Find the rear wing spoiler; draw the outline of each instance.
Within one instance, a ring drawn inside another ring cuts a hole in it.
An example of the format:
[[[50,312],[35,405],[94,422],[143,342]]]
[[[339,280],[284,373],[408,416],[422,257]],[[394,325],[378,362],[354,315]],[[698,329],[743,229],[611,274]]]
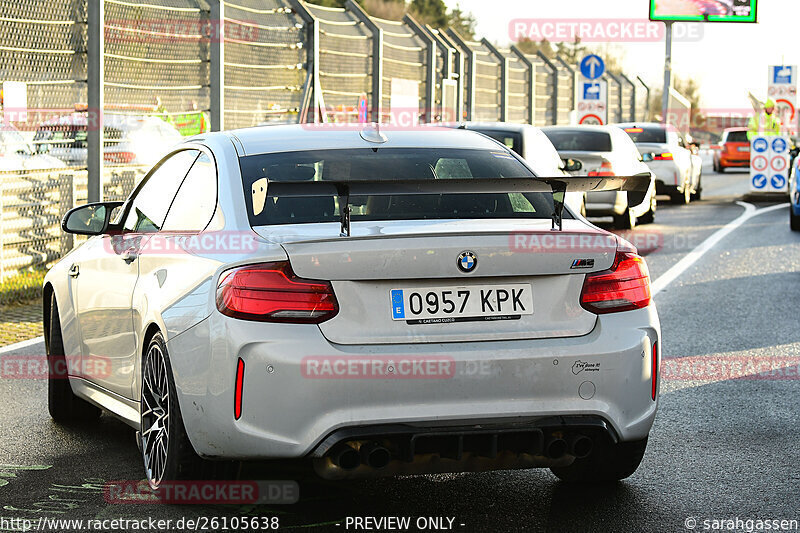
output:
[[[267,195],[274,197],[297,197],[338,196],[345,207],[341,210],[341,236],[350,236],[350,216],[349,197],[364,195],[461,194],[534,193],[552,194],[554,201],[553,228],[562,229],[562,218],[564,203],[564,192],[593,192],[614,191],[647,192],[652,178],[648,172],[630,176],[580,177],[566,176],[557,177],[470,179],[401,180],[303,181],[288,182],[282,181],[267,181]]]

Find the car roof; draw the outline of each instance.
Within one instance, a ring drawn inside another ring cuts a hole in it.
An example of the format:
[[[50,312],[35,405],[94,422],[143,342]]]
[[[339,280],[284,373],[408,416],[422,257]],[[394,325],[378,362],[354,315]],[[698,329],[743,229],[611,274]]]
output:
[[[663,124],[659,122],[628,122],[624,123],[616,123],[610,125],[620,128],[655,128],[665,130],[672,132],[678,132],[677,128],[671,124]]]
[[[734,127],[730,128],[723,129],[723,133],[734,132],[747,132],[749,128],[743,127]]]
[[[603,125],[558,125],[554,126],[545,126],[540,129],[545,132],[550,131],[589,131],[609,133],[614,131],[611,126]]]
[[[361,130],[374,130],[374,125],[300,124],[259,126],[203,135],[204,138],[221,135],[226,135],[238,139],[246,155],[314,149],[383,148],[423,148],[427,147],[498,150],[506,149],[493,140],[474,131],[424,125],[408,128],[393,127],[389,125],[380,126],[380,132],[387,138],[386,142],[379,143],[368,141],[361,137]]]
[[[461,124],[446,127],[468,129],[479,129],[501,131],[522,132],[527,129],[540,129],[535,126],[529,124],[498,122],[487,122],[468,121],[460,123]]]

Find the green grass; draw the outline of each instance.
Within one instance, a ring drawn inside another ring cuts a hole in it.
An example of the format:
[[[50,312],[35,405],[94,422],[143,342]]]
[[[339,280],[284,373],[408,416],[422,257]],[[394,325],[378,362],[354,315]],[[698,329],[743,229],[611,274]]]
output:
[[[26,302],[41,297],[43,280],[47,270],[39,268],[22,271],[8,277],[0,283],[0,305],[6,305]]]

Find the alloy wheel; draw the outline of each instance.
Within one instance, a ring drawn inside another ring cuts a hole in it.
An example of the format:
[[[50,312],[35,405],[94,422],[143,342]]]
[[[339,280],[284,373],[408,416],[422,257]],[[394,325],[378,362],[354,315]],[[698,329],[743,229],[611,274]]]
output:
[[[157,488],[163,478],[167,462],[169,442],[169,414],[170,410],[168,377],[165,358],[161,348],[157,343],[153,343],[145,356],[142,387],[141,445],[147,479],[152,488]]]

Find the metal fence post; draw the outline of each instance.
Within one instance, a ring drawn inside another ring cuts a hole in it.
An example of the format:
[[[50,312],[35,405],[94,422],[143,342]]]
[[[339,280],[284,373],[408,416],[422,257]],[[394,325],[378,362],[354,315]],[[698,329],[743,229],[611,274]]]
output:
[[[306,63],[307,77],[300,112],[298,116],[298,122],[302,123],[311,122],[316,123],[320,122],[319,97],[319,22],[299,0],[287,0],[293,11],[299,15],[306,25],[306,40],[304,44],[306,51]]]
[[[451,68],[448,73],[450,79],[455,79],[457,84],[456,107],[454,121],[461,121],[464,114],[464,85],[465,81],[464,70],[465,59],[464,52],[458,43],[451,36],[444,32],[432,29],[428,26],[430,31],[437,31],[439,38],[451,49],[452,59]]]
[[[366,26],[372,34],[372,100],[371,113],[373,122],[380,123],[382,118],[383,78],[383,31],[354,0],[347,0],[345,4],[346,9],[352,12],[354,16]]]
[[[629,102],[629,111],[627,121],[635,121],[636,119],[636,89],[635,85],[626,75],[622,73],[618,76],[630,86],[631,90],[631,98]],[[626,121],[626,117],[623,117],[623,121]]]
[[[650,98],[651,93],[649,86],[640,78],[642,77],[637,76],[637,79],[645,89],[646,93],[646,100],[644,108],[644,115],[641,120],[645,121],[649,120]]]
[[[501,65],[500,88],[500,111],[499,120],[505,123],[508,119],[509,89],[509,59],[495,47],[492,44],[488,39],[484,38],[480,41],[496,58],[500,60]]]
[[[552,99],[551,103],[552,117],[552,124],[557,126],[558,120],[558,69],[539,49],[536,54],[548,67],[551,71],[552,89]]]
[[[222,131],[224,127],[224,51],[224,41],[225,37],[224,30],[224,0],[210,0],[210,15],[212,27],[217,30],[212,35],[210,46],[210,131]]]
[[[535,65],[529,60],[521,50],[514,45],[509,48],[528,68],[528,83],[529,87],[528,102],[528,123],[533,125],[535,121],[536,89],[537,74]]]
[[[466,107],[466,120],[469,121],[475,120],[475,104],[476,82],[476,56],[474,52],[471,48],[461,36],[451,28],[447,28],[447,33],[453,40],[458,47],[462,52],[462,56],[466,55],[465,59],[469,66],[469,75],[465,80],[463,74],[463,68],[460,77],[466,85],[467,98]]]
[[[436,42],[432,36],[425,31],[419,23],[413,19],[410,15],[406,14],[403,18],[403,22],[408,25],[417,36],[427,44],[426,57],[426,68],[425,107],[424,122],[431,123],[436,115],[435,110],[436,63],[437,58],[436,51]]]
[[[88,105],[87,114],[87,140],[88,202],[98,202],[103,200],[103,140],[104,136],[103,119],[104,97],[104,0],[89,0],[87,7],[87,98]]]
[[[556,56],[556,60],[568,71],[571,77],[571,83],[572,89],[571,102],[570,104],[572,108],[570,111],[576,111],[576,105],[578,100],[577,91],[577,74],[575,69],[559,56]]]
[[[610,72],[607,72],[607,77],[611,80],[617,84],[618,92],[618,96],[616,105],[617,109],[617,113],[615,113],[616,119],[614,122],[619,122],[624,120],[623,115],[623,92],[622,83],[618,77]],[[609,117],[610,123],[612,121]]]

